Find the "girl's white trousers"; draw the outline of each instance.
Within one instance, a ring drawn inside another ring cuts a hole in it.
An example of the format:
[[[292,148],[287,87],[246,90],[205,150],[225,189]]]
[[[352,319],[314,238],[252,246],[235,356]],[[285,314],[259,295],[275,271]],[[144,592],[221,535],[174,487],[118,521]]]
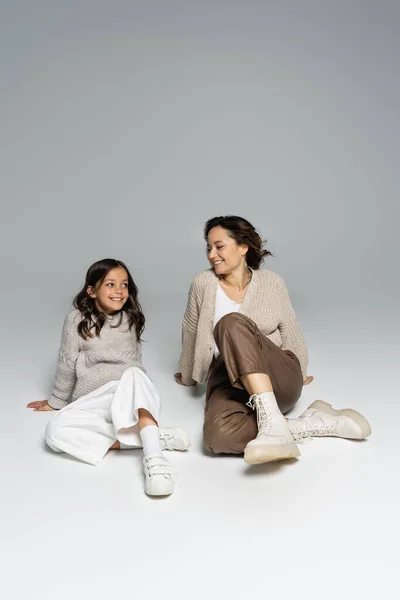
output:
[[[139,368],[133,367],[126,370],[119,381],[112,381],[92,392],[67,405],[56,414],[49,422],[46,429],[46,442],[55,452],[64,452],[92,465],[97,465],[117,439],[124,445],[141,448],[142,444],[138,427],[138,409],[147,409],[158,424],[161,404],[159,395],[154,385],[147,375]]]

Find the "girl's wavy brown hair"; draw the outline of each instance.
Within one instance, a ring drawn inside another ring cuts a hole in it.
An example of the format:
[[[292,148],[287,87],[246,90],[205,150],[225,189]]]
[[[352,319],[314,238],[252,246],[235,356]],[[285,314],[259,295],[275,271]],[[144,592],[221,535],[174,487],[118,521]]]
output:
[[[87,292],[89,285],[93,288],[102,283],[109,272],[114,268],[121,267],[125,269],[127,273],[128,285],[128,298],[124,305],[121,309],[119,322],[112,327],[119,327],[122,322],[124,312],[127,316],[130,330],[134,325],[139,343],[145,326],[145,318],[143,314],[141,306],[138,300],[138,289],[126,265],[121,261],[108,258],[96,262],[90,266],[87,272],[84,286],[74,299],[74,306],[79,309],[82,315],[82,319],[78,325],[78,331],[80,336],[85,339],[100,335],[101,330],[106,320],[106,316],[102,312],[98,310],[95,304],[95,299],[91,298]]]

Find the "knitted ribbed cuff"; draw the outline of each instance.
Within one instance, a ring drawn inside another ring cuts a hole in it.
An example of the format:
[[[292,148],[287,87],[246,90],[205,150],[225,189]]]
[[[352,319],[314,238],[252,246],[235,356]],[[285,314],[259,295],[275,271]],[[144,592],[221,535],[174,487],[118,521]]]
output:
[[[182,378],[181,378],[183,386],[194,386],[196,383],[195,379],[194,381],[190,376],[184,376],[182,373]]]
[[[57,398],[53,396],[51,396],[51,397],[48,401],[49,406],[56,410],[60,410],[61,409],[67,405],[67,401],[62,400]]]

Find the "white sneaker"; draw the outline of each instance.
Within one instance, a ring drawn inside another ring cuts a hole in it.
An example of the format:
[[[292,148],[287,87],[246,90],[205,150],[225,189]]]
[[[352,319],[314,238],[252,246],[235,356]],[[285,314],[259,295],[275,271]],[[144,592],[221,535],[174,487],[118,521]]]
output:
[[[172,427],[170,428],[165,428],[159,427],[159,436],[162,450],[174,450],[183,451],[187,450],[190,446],[190,440],[187,434],[181,429]]]
[[[166,496],[172,494],[174,487],[174,482],[173,478],[174,472],[171,468],[167,459],[159,455],[151,455],[143,457],[143,470],[145,477],[145,493],[150,496]]]
[[[248,443],[245,449],[244,458],[245,462],[249,464],[257,464],[291,458],[299,456],[300,452],[293,438],[286,420],[280,412],[273,394],[267,393],[256,395],[251,395],[248,405],[257,411],[258,434],[256,438]]]
[[[297,419],[289,419],[288,424],[291,432],[295,440],[299,442],[311,440],[315,437],[320,437],[331,436],[352,439],[363,439],[367,437],[371,434],[371,429],[367,420],[359,413],[352,409],[347,409],[337,410],[325,401],[317,400]]]

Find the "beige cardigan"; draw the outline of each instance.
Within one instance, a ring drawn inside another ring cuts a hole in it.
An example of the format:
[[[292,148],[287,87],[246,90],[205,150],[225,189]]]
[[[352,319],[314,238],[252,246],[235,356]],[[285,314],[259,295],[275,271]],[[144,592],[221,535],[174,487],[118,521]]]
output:
[[[267,270],[254,270],[252,278],[240,308],[240,312],[253,320],[264,335],[281,348],[290,350],[295,353],[300,362],[304,380],[307,376],[308,355],[304,339],[296,319],[284,281],[278,274]],[[213,270],[210,269],[198,275],[191,284],[187,305],[182,324],[182,350],[179,365],[184,385],[192,385],[196,382],[203,383],[207,381],[212,360],[215,343],[213,336],[213,327],[218,279]]]

